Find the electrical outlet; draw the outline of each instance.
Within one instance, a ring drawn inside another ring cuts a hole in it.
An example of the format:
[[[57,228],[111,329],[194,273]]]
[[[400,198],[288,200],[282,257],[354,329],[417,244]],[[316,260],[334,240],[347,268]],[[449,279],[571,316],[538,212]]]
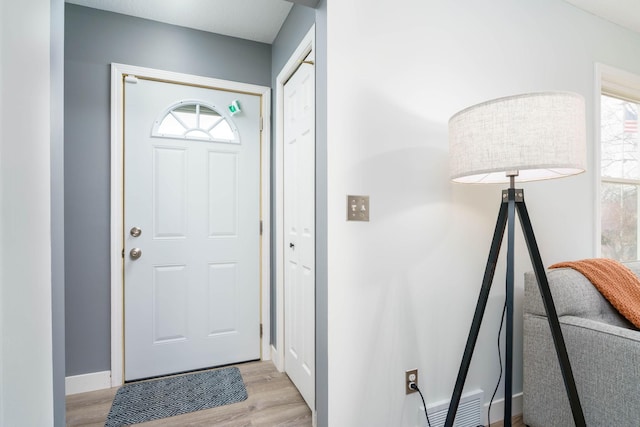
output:
[[[415,389],[410,388],[410,383],[415,383],[417,387],[418,385],[418,371],[417,369],[413,369],[411,370],[407,370],[405,373],[405,390],[406,394],[409,394],[417,392],[416,391]]]

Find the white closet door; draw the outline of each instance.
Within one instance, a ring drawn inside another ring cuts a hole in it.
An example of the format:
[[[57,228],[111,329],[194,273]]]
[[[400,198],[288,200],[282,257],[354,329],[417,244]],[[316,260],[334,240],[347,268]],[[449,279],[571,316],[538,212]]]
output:
[[[304,62],[284,86],[284,208],[285,264],[284,270],[285,310],[285,370],[304,398],[311,409],[315,409],[315,85],[314,66]]]

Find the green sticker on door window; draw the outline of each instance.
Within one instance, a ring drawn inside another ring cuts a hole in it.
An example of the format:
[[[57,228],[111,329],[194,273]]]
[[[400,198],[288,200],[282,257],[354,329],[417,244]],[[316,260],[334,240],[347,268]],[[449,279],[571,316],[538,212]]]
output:
[[[240,104],[238,100],[234,100],[228,107],[228,109],[230,113],[232,116],[236,114],[241,112],[241,109]]]

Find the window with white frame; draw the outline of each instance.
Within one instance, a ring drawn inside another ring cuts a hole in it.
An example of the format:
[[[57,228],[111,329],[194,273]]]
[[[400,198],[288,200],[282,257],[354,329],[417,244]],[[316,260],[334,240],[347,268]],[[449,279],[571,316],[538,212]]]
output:
[[[231,120],[222,113],[216,107],[197,100],[178,101],[165,109],[154,123],[152,130],[152,136],[157,137],[212,141],[215,142],[240,143],[239,135],[237,129]]]
[[[640,259],[640,132],[638,124],[638,117],[640,110],[640,76],[636,77],[623,72],[607,71],[602,73],[602,92],[600,98],[600,202],[601,256],[624,261]]]

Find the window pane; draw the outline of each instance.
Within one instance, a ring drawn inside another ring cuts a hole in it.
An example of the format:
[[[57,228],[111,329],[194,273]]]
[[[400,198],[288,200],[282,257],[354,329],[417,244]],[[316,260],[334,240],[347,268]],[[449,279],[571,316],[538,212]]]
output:
[[[214,127],[210,132],[213,138],[217,139],[230,140],[234,140],[235,136],[230,126],[227,121],[222,121]]]
[[[606,177],[632,179],[640,179],[640,135],[638,131],[638,104],[607,96],[602,94],[601,101],[601,176]]]
[[[184,134],[185,130],[184,126],[178,122],[178,121],[172,114],[167,114],[158,128],[157,132],[162,135],[167,135],[180,136]]]
[[[637,220],[638,206],[638,189],[637,185],[616,184],[603,182],[601,201],[602,210],[601,221],[602,232],[601,237],[602,257],[617,259],[621,261],[634,260],[638,259],[638,224]]]
[[[201,105],[200,108],[199,126],[201,129],[208,130],[214,127],[214,125],[223,119],[216,111],[212,110],[205,106]]]
[[[192,129],[197,128],[197,117],[195,112],[185,111],[180,111],[176,109],[171,113],[188,129]]]
[[[221,117],[219,113],[216,111],[204,105],[200,105],[199,107],[199,111],[201,115],[206,116],[210,116]]]
[[[198,129],[194,129],[189,131],[185,134],[186,138],[201,139],[210,139],[210,135],[202,130]]]

